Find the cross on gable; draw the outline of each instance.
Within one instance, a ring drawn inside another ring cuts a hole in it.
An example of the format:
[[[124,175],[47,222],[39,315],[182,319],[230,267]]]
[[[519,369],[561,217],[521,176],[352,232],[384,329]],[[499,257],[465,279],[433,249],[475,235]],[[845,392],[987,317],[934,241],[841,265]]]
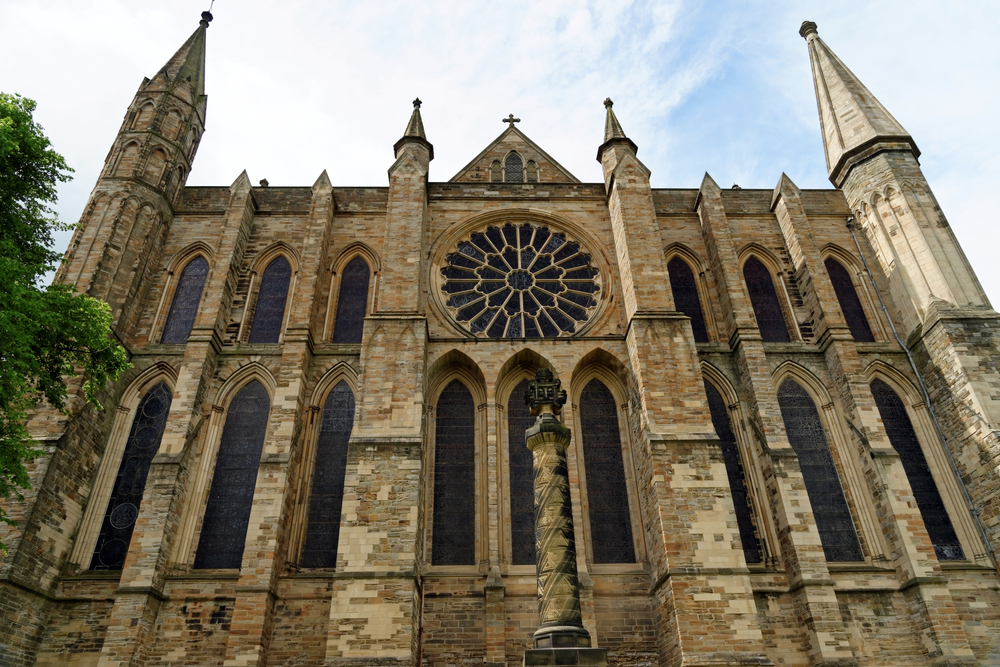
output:
[[[508,118],[502,119],[502,122],[508,123],[511,128],[513,127],[515,123],[520,122],[521,119],[517,118],[514,118],[513,114],[509,114]]]

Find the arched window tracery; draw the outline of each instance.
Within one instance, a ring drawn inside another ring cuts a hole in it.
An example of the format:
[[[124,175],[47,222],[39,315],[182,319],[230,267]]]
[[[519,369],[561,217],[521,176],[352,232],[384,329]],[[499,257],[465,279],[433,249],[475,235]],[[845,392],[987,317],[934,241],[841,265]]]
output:
[[[709,342],[709,339],[702,310],[695,276],[690,266],[677,255],[668,262],[668,275],[676,309],[690,318],[695,342]]]
[[[764,342],[790,342],[788,327],[771,274],[760,260],[752,256],[744,263],[743,272],[749,295],[760,332]]]
[[[524,181],[524,170],[522,158],[515,152],[512,152],[506,156],[504,163],[505,181],[511,183],[520,183]]]
[[[280,340],[291,273],[291,266],[284,256],[279,255],[267,265],[261,280],[248,343],[276,343]]]
[[[827,561],[863,561],[864,557],[843,489],[823,426],[813,399],[803,387],[792,379],[786,379],[779,387],[778,400],[788,439],[797,457]]]
[[[829,256],[824,263],[834,288],[840,307],[853,338],[857,342],[876,342],[873,333],[849,272],[841,263]]]
[[[208,263],[204,257],[199,255],[186,264],[178,280],[160,342],[166,344],[186,343],[196,318],[208,272]]]
[[[364,319],[367,314],[370,268],[363,258],[359,255],[353,258],[344,268],[341,275],[334,332],[332,343],[362,343]]]
[[[453,379],[439,395],[436,410],[432,546],[432,565],[475,565],[475,404],[470,390],[459,379]]]

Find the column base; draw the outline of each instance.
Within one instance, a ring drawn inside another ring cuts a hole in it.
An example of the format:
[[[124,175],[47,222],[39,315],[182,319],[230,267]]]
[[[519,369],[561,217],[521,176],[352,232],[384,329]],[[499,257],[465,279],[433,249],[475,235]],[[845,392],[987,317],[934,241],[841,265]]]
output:
[[[526,649],[523,661],[523,667],[573,666],[607,667],[607,648],[576,647],[569,648]]]

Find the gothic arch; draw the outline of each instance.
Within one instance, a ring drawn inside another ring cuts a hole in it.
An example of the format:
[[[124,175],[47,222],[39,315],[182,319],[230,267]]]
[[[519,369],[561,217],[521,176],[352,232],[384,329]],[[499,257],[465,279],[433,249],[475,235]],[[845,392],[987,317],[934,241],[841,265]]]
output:
[[[323,340],[328,342],[334,334],[333,330],[336,326],[335,316],[339,305],[343,272],[347,265],[357,257],[361,257],[367,265],[369,270],[369,283],[367,293],[366,313],[374,313],[377,307],[378,283],[380,272],[380,261],[376,252],[369,246],[361,242],[354,242],[345,247],[332,261],[329,268],[330,278],[326,317],[325,316]]]
[[[142,180],[153,186],[158,188],[162,180],[166,168],[171,158],[171,153],[168,148],[161,144],[156,144],[151,146],[144,167],[142,174]]]
[[[526,182],[525,175],[525,159],[521,156],[519,152],[515,150],[511,150],[503,157],[503,168],[504,182],[515,183],[521,183]],[[518,167],[515,161],[519,164],[519,170],[518,178],[514,179],[510,178],[512,170],[518,169]]]
[[[686,263],[693,274],[697,291],[697,295],[708,340],[718,340],[719,336],[712,307],[713,302],[710,296],[709,284],[707,278],[707,272],[701,258],[687,246],[678,241],[667,246],[664,252],[664,260],[669,269],[670,262],[677,258]]]
[[[299,271],[300,259],[298,253],[291,245],[283,241],[276,241],[257,253],[256,257],[252,261],[250,267],[250,271],[255,274],[259,274],[279,255],[284,256],[291,266],[293,276]]]
[[[171,107],[164,116],[160,126],[161,134],[167,139],[171,141],[177,141],[183,127],[183,113],[176,107]]]
[[[291,246],[283,241],[277,241],[263,249],[252,261],[250,267],[250,282],[238,339],[242,342],[248,342],[253,335],[254,320],[257,316],[257,311],[260,295],[260,289],[264,273],[274,260],[281,256],[289,263],[290,275],[286,289],[283,315],[279,329],[278,344],[282,341],[287,327],[291,306],[290,302],[295,292],[300,262],[298,254]]]
[[[117,177],[126,177],[133,172],[135,166],[139,156],[140,148],[138,140],[132,140],[124,145],[120,151],[114,168],[112,173]]]
[[[753,242],[745,245],[738,251],[737,257],[744,290],[745,290],[749,299],[750,293],[744,273],[746,264],[752,257],[761,263],[771,276],[771,280],[777,299],[788,335],[791,342],[802,342],[791,300],[786,287],[781,261],[768,249],[757,243]],[[752,306],[754,300],[750,299]],[[757,322],[759,328],[761,322]]]
[[[137,105],[135,115],[132,121],[130,129],[134,131],[144,131],[151,128],[155,114],[156,107],[154,102],[151,98],[147,98]]]
[[[272,407],[277,384],[270,371],[259,362],[252,361],[233,372],[223,383],[216,395],[214,404],[210,406],[206,424],[202,428],[206,433],[202,441],[202,447],[193,474],[191,489],[181,516],[177,544],[173,554],[173,563],[191,565],[195,556],[193,545],[197,542],[206,505],[228,407],[239,391],[254,380],[259,381],[267,393]]]
[[[119,399],[110,433],[94,479],[69,561],[82,569],[87,569],[103,522],[107,501],[112,491],[138,405],[147,392],[161,382],[165,383],[172,393],[177,379],[177,371],[167,363],[161,361],[140,372],[130,383]]]
[[[858,261],[856,256],[852,253],[838,245],[830,243],[821,248],[821,258],[825,263],[828,259],[838,262],[849,274],[853,288],[862,306],[864,316],[873,335],[877,341],[885,341],[886,337],[878,310],[873,301],[868,286],[867,276],[862,265]],[[842,311],[843,311],[843,304],[839,304]]]
[[[176,292],[177,284],[180,275],[189,263],[199,256],[204,258],[209,268],[209,276],[211,275],[214,263],[214,250],[206,243],[202,241],[195,241],[176,252],[166,263],[166,275],[161,296],[154,319],[153,329],[150,333],[150,339],[154,339],[157,334],[161,334]],[[206,277],[206,286],[208,281]]]

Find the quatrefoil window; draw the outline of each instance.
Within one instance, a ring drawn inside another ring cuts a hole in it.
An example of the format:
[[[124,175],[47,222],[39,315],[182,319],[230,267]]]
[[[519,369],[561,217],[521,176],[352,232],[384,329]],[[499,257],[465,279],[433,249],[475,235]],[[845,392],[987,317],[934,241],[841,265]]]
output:
[[[565,233],[525,223],[518,225],[508,223],[502,226],[490,226],[458,243],[454,251],[447,255],[447,265],[440,270],[444,280],[441,288],[446,296],[446,304],[457,321],[474,334],[483,334],[491,338],[534,338],[567,336],[578,332],[589,320],[598,305],[597,296],[601,290],[600,273],[591,263],[591,256],[584,252],[579,242],[567,237]]]

